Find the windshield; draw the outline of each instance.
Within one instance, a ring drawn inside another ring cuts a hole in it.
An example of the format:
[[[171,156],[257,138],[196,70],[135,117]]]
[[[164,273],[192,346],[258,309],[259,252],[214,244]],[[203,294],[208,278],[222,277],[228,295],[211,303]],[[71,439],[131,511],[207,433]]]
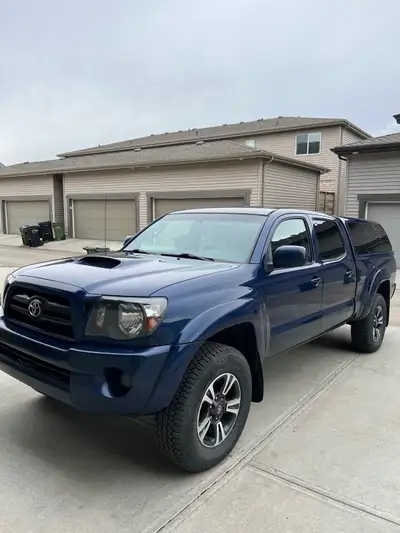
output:
[[[140,251],[144,253],[177,255],[186,254],[191,254],[195,256],[217,260],[243,263],[249,260],[259,234],[265,222],[265,216],[253,215],[210,213],[179,213],[167,215],[147,228],[125,247],[123,251]]]

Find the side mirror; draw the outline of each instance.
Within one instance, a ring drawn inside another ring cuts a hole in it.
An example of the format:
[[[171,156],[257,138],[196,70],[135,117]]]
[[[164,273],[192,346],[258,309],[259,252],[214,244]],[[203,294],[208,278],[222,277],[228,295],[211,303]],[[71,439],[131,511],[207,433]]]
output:
[[[134,236],[128,236],[126,237],[125,238],[123,244],[123,249],[133,237]]]
[[[275,268],[291,268],[303,266],[306,264],[306,250],[303,246],[285,245],[276,249],[273,255],[273,264]]]

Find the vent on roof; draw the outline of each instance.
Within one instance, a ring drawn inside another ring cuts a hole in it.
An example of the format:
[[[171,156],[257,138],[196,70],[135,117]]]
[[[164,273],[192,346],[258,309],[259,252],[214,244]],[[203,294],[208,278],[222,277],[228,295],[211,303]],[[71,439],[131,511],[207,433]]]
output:
[[[139,147],[137,148],[136,149],[135,147],[134,152],[140,152],[141,150],[141,148]]]
[[[204,141],[198,141],[197,140],[196,145],[203,145],[204,143]]]
[[[400,113],[393,115],[394,118],[399,125],[400,123]]]

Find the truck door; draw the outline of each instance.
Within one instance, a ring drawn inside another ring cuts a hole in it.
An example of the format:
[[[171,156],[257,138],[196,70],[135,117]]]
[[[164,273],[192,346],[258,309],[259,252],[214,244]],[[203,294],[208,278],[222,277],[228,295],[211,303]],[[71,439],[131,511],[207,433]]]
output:
[[[333,220],[313,217],[314,236],[318,253],[318,258],[321,262],[322,266],[321,274],[323,279],[322,312],[322,322],[323,330],[326,331],[343,323],[350,319],[353,314],[356,283],[355,261],[346,244],[346,238],[337,222]]]
[[[322,332],[321,312],[322,300],[322,290],[321,265],[316,261],[311,238],[311,228],[307,217],[300,215],[292,215],[287,217],[279,219],[272,230],[272,237],[268,247],[266,262],[266,274],[264,280],[264,298],[269,320],[270,341],[269,354],[274,354],[280,352],[316,337]],[[288,244],[302,246],[307,250],[307,261],[305,265],[300,267],[279,269],[273,268],[272,257],[275,250],[280,246]]]

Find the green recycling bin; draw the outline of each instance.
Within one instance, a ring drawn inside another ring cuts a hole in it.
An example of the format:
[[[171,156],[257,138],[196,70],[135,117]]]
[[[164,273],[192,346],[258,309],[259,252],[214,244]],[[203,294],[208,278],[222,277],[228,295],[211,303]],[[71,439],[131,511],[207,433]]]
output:
[[[65,238],[65,234],[63,224],[59,222],[55,222],[51,225],[53,226],[54,238],[57,241],[64,240]]]

